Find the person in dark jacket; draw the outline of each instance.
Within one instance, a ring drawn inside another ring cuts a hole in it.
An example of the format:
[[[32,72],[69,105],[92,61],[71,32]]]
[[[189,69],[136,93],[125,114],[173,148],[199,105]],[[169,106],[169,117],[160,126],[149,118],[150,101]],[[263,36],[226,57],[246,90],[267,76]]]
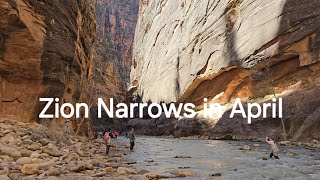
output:
[[[129,133],[128,132],[128,137],[130,141],[130,150],[134,150],[133,149],[135,145],[135,134],[134,129],[133,127]]]

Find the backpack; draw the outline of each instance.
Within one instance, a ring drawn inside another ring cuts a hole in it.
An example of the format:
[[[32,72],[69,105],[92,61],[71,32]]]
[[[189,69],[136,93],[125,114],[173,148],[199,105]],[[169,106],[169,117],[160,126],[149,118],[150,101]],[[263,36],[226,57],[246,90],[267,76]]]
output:
[[[111,137],[107,134],[109,133],[105,133],[104,137],[103,138],[105,142],[108,142],[110,138]]]

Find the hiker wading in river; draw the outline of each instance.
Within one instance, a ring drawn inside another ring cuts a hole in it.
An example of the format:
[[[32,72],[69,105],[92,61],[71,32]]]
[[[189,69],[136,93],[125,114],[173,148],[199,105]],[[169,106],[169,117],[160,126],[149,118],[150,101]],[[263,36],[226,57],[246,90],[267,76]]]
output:
[[[106,144],[106,155],[110,154],[109,153],[110,147],[111,147],[111,143],[110,130],[108,131],[106,131],[103,136],[103,138]]]
[[[266,137],[266,141],[269,145],[270,144],[272,152],[271,151],[270,158],[272,158],[273,156],[277,159],[279,159],[278,155],[279,151],[279,150],[275,142],[270,137]]]
[[[128,135],[128,137],[130,141],[130,150],[134,150],[133,149],[135,145],[135,135],[134,128],[132,128]]]

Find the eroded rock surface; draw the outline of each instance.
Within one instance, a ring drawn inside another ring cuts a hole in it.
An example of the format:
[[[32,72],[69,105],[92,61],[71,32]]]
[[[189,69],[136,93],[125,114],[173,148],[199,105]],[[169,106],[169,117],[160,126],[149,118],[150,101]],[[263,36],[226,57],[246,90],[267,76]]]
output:
[[[140,2],[139,18],[137,26],[133,53],[133,63],[131,75],[131,83],[133,91],[145,102],[190,102],[195,104],[198,110],[202,109],[204,96],[212,102],[217,102],[228,106],[236,98],[242,98],[243,102],[259,101],[260,103],[269,101],[274,94],[278,97],[284,97],[285,116],[284,121],[288,137],[298,140],[300,136],[295,134],[298,130],[301,135],[307,130],[313,132],[311,124],[319,124],[316,111],[319,107],[320,101],[319,96],[320,88],[319,73],[320,75],[319,50],[320,37],[319,27],[320,13],[317,9],[320,5],[318,0],[278,0],[264,1],[248,0],[216,1],[212,0],[204,1],[199,0],[193,1],[145,0]],[[258,138],[266,135],[282,137],[282,129],[280,119],[255,120],[249,127],[245,118],[228,119],[228,111],[221,120],[213,119],[207,119],[208,129],[212,129],[211,137],[220,137],[226,135],[248,138]],[[318,133],[311,133],[308,138],[320,138]],[[190,128],[187,124],[184,128]]]
[[[126,96],[126,92],[129,80],[129,75],[132,59],[132,48],[135,29],[138,13],[138,0],[96,0],[96,18],[97,24],[96,29],[97,37],[94,46],[96,53],[93,69],[93,83],[91,91],[95,98],[104,98],[107,104],[110,98],[114,98],[114,102],[125,102]],[[94,104],[91,113],[93,122],[97,127],[103,124],[113,122],[105,116],[102,120],[97,118],[97,109],[96,104]]]
[[[49,1],[23,0],[4,0],[0,2],[0,111],[1,109],[0,118],[9,119],[28,122],[33,121],[37,121],[39,114],[45,104],[39,103],[39,98],[44,97],[48,98],[59,97],[61,102],[67,102],[71,103],[88,101],[87,85],[91,77],[90,69],[93,56],[93,43],[95,35],[95,16],[93,7],[91,1],[82,0],[78,1],[73,0],[67,1],[47,0]],[[80,124],[77,120],[71,121],[71,126],[76,130]],[[51,124],[50,120],[47,121],[41,120],[41,123]],[[62,121],[53,121],[59,125]],[[53,113],[53,108],[48,111]]]

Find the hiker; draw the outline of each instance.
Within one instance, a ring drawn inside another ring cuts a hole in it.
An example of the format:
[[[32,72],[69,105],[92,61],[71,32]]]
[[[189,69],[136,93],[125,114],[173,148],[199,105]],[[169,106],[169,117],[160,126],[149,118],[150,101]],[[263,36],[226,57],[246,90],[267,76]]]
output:
[[[100,131],[98,133],[98,138],[103,139],[103,137],[104,133]]]
[[[108,133],[111,138],[115,138],[115,137],[110,128],[107,130],[105,131],[108,132]]]
[[[279,150],[275,142],[270,137],[266,137],[266,141],[269,145],[270,144],[272,152],[271,151],[270,158],[275,157],[275,159],[279,159],[278,155],[279,151]]]
[[[119,133],[116,131],[113,133],[115,138],[117,138]]]
[[[110,132],[107,131],[105,132],[104,133],[103,138],[106,144],[106,155],[110,154],[109,153],[109,152],[111,145],[111,138],[109,134],[112,132],[108,131]]]
[[[135,145],[135,134],[134,129],[133,127],[129,133],[128,132],[128,137],[130,141],[130,150],[134,150],[133,149]]]
[[[98,135],[96,131],[92,131],[93,138],[96,139],[97,139]]]

